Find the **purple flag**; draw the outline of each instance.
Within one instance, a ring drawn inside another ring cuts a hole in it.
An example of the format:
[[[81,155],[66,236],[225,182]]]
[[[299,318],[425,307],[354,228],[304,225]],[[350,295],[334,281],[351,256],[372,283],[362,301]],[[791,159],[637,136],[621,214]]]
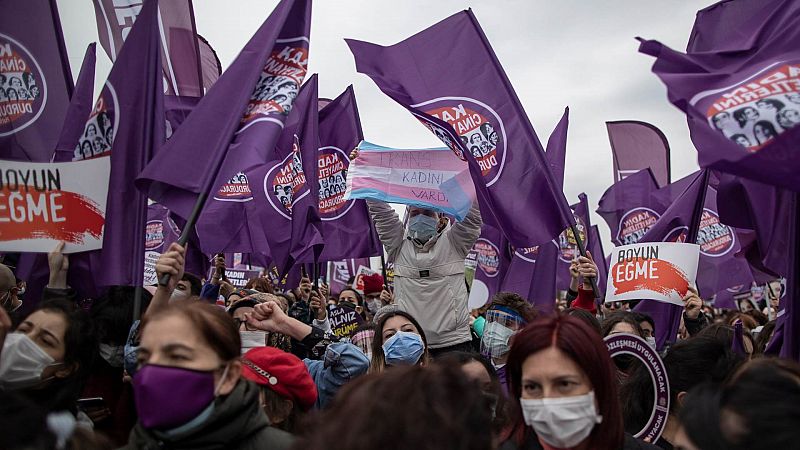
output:
[[[506,240],[500,231],[489,225],[484,224],[481,230],[481,234],[466,257],[465,264],[474,268],[474,276],[470,290],[469,305],[470,309],[479,308],[489,302],[498,293],[510,262],[510,249]]]
[[[46,162],[51,160],[67,110],[73,85],[55,0],[8,0],[3,2],[3,12],[0,16],[0,159]]]
[[[159,256],[167,250],[172,243],[177,241],[181,233],[181,229],[171,216],[169,210],[158,204],[150,204],[147,209],[147,219],[144,242],[144,286],[158,284],[158,280],[155,270],[155,263]],[[208,256],[201,254],[198,249],[189,242],[186,256],[185,271],[201,277],[206,274],[210,265]]]
[[[268,245],[271,256],[281,275],[285,274],[297,262],[317,262],[323,245],[319,227],[318,171],[317,167],[319,143],[317,97],[317,76],[312,76],[300,91],[281,140],[286,142],[275,149],[279,158],[246,171],[255,200],[247,204],[250,214],[254,219],[250,224],[251,234],[261,232]]]
[[[612,241],[617,245],[625,245],[637,243],[658,220],[663,212],[663,206],[652,200],[652,193],[657,190],[657,185],[649,169],[644,169],[617,182],[616,182],[604,193],[599,202],[597,212],[606,222],[610,228]]]
[[[165,93],[173,95],[185,95],[199,97],[203,96],[203,82],[200,65],[200,56],[196,36],[193,10],[191,0],[159,1],[159,35],[160,45],[163,49],[162,65]],[[118,56],[143,6],[143,0],[93,0],[96,16],[99,39],[108,56],[114,61]]]
[[[370,267],[370,262],[369,258],[355,258],[329,262],[328,270],[329,278],[330,290],[333,295],[340,293],[345,287],[350,278],[355,276],[359,266]]]
[[[685,54],[670,49],[657,41],[641,41],[640,52],[657,57],[653,70],[666,84],[670,101],[687,114],[692,140],[698,150],[699,163],[702,168],[711,168],[794,190],[800,186],[800,160],[795,155],[800,136],[800,128],[794,126],[800,122],[800,51],[794,43],[800,38],[800,3],[785,0],[768,2],[751,20],[744,21],[737,15],[715,14],[701,14],[695,28],[692,49],[699,48],[703,50]],[[699,36],[710,36],[705,42]]]
[[[346,179],[350,162],[349,153],[363,138],[353,87],[349,86],[341,95],[319,110],[319,133],[320,147],[318,156],[319,214],[322,220],[320,228],[325,241],[325,245],[319,261],[328,261],[381,255],[382,249],[367,209],[366,202],[362,200],[345,200]]]
[[[200,35],[197,35],[200,59],[200,65],[203,78],[203,88],[206,90],[210,89],[211,87],[222,74],[222,66],[216,52],[211,46],[207,40]]]
[[[55,162],[63,162],[72,161],[75,155],[75,150],[78,143],[84,136],[84,127],[86,123],[86,118],[91,115],[94,105],[94,91],[96,56],[96,43],[91,43],[87,48],[81,67],[65,120],[55,149],[55,153],[53,158]],[[87,150],[86,155],[91,155],[94,153]]]
[[[763,24],[771,19],[774,14],[780,14],[779,8],[784,0],[738,0],[736,1],[720,1],[708,7],[697,12],[695,21],[687,47],[687,52],[695,53],[706,52],[725,52],[749,50],[756,46],[764,37],[762,33],[753,33],[752,29],[761,29],[767,32],[773,31],[769,28],[764,29]]]
[[[311,9],[309,0],[283,0],[249,41],[231,66],[217,81],[137,180],[138,188],[149,190],[150,196],[181,217],[187,218],[201,193],[209,195],[195,227],[205,253],[231,252],[258,253],[266,250],[262,232],[252,233],[248,225],[247,204],[253,199],[245,172],[273,158],[275,145],[306,73]]]
[[[512,244],[520,248],[549,241],[570,225],[572,218],[568,206],[549,169],[542,146],[505,74],[472,12],[468,10],[456,14],[397,44],[387,47],[354,40],[346,40],[356,59],[357,70],[371,77],[382,91],[409,110],[441,138],[461,158],[468,162],[484,221],[499,228]]]
[[[501,284],[500,291],[514,292],[527,299],[529,303],[533,304],[540,313],[548,314],[553,311],[556,297],[556,279],[559,249],[555,242],[551,241],[540,246],[529,248],[519,248],[514,251],[509,267]]]
[[[571,277],[569,269],[572,261],[580,256],[579,249],[572,229],[567,229],[558,236],[559,252],[557,259],[556,286],[559,291],[568,289],[571,281]],[[570,206],[575,218],[576,228],[583,243],[585,248],[591,251],[592,239],[589,234],[591,224],[589,218],[589,209],[587,200],[585,194],[579,194],[580,202]]]
[[[658,128],[651,124],[639,121],[616,121],[606,123],[613,156],[614,177],[615,183],[645,168],[650,168],[659,187],[663,187],[670,183],[670,149],[665,135]]]
[[[133,26],[127,40],[113,66],[94,108],[84,126],[84,132],[75,149],[73,160],[85,159],[90,156],[82,151],[90,143],[93,150],[92,157],[111,157],[111,169],[103,247],[101,251],[92,254],[92,262],[96,283],[101,286],[118,285],[138,286],[142,284],[142,270],[141,263],[144,259],[144,241],[147,212],[147,195],[133,188],[133,182],[164,141],[163,99],[159,42],[158,2],[149,1],[143,6],[137,25]]]
[[[565,169],[566,153],[567,134],[569,122],[569,109],[567,106],[561,118],[548,139],[546,147],[546,158],[549,164],[556,186],[563,190]]]

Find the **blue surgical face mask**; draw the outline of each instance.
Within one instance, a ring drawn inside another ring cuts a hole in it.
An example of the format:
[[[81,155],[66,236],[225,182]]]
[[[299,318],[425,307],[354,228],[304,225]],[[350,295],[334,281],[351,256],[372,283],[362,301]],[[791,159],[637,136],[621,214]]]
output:
[[[438,219],[423,214],[419,214],[409,218],[408,227],[409,232],[408,233],[409,237],[423,244],[432,238],[437,233]]]
[[[424,344],[420,335],[412,332],[399,331],[385,341],[382,347],[385,357],[385,361],[387,365],[392,366],[414,365],[418,362],[424,352],[425,348]]]

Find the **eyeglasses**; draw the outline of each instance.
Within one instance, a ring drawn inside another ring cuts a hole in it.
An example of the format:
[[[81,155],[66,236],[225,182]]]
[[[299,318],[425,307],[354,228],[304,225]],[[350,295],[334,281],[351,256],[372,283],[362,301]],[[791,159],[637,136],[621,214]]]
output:
[[[243,324],[245,326],[245,330],[250,331],[255,331],[258,329],[248,324],[246,320],[238,318],[234,318],[235,323],[236,321],[237,329],[240,329]]]

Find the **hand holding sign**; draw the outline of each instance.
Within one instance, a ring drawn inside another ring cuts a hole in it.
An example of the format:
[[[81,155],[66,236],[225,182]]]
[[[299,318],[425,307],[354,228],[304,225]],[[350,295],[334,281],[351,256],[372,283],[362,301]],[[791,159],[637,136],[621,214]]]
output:
[[[312,291],[310,295],[310,301],[309,305],[311,310],[314,312],[315,316],[318,321],[324,321],[327,315],[327,310],[324,306],[324,304],[320,298],[320,295],[316,291]]]
[[[386,289],[384,289],[381,293],[380,298],[382,305],[386,305],[393,304],[394,302],[394,293]]]
[[[702,300],[700,298],[696,289],[690,286],[689,290],[683,299],[685,306],[684,306],[686,317],[693,320],[697,319],[699,317],[703,304]]]
[[[47,287],[57,289],[67,289],[67,274],[69,266],[69,261],[68,256],[63,253],[65,242],[60,241],[52,252],[48,253],[48,263],[50,271],[49,281]]]
[[[613,252],[607,287],[606,303],[625,300],[649,299],[684,306],[684,298],[695,283],[699,258],[699,246],[695,244],[675,243],[641,243],[617,247]]]
[[[169,281],[166,286],[167,290],[170,292],[174,291],[178,283],[183,276],[185,265],[185,248],[177,243],[172,243],[167,251],[158,258],[155,267],[159,280],[165,275],[169,275]]]

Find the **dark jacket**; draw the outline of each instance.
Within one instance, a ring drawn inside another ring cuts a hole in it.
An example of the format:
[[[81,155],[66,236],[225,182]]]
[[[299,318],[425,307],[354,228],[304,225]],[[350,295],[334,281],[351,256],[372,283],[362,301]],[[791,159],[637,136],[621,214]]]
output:
[[[519,446],[511,440],[504,442],[499,448],[499,450],[543,450],[543,448],[536,437],[535,433],[531,432],[527,434],[526,439],[523,445]],[[651,444],[636,439],[625,433],[623,445],[620,450],[660,450],[659,448]]]
[[[139,423],[132,430],[128,444],[124,449],[187,449],[206,450],[219,449],[242,450],[284,450],[291,446],[293,438],[290,434],[269,426],[265,413],[261,410],[258,399],[258,388],[253,384],[241,379],[228,396],[216,398],[213,412],[206,422],[191,430],[179,435],[168,438],[157,431],[144,429]]]

